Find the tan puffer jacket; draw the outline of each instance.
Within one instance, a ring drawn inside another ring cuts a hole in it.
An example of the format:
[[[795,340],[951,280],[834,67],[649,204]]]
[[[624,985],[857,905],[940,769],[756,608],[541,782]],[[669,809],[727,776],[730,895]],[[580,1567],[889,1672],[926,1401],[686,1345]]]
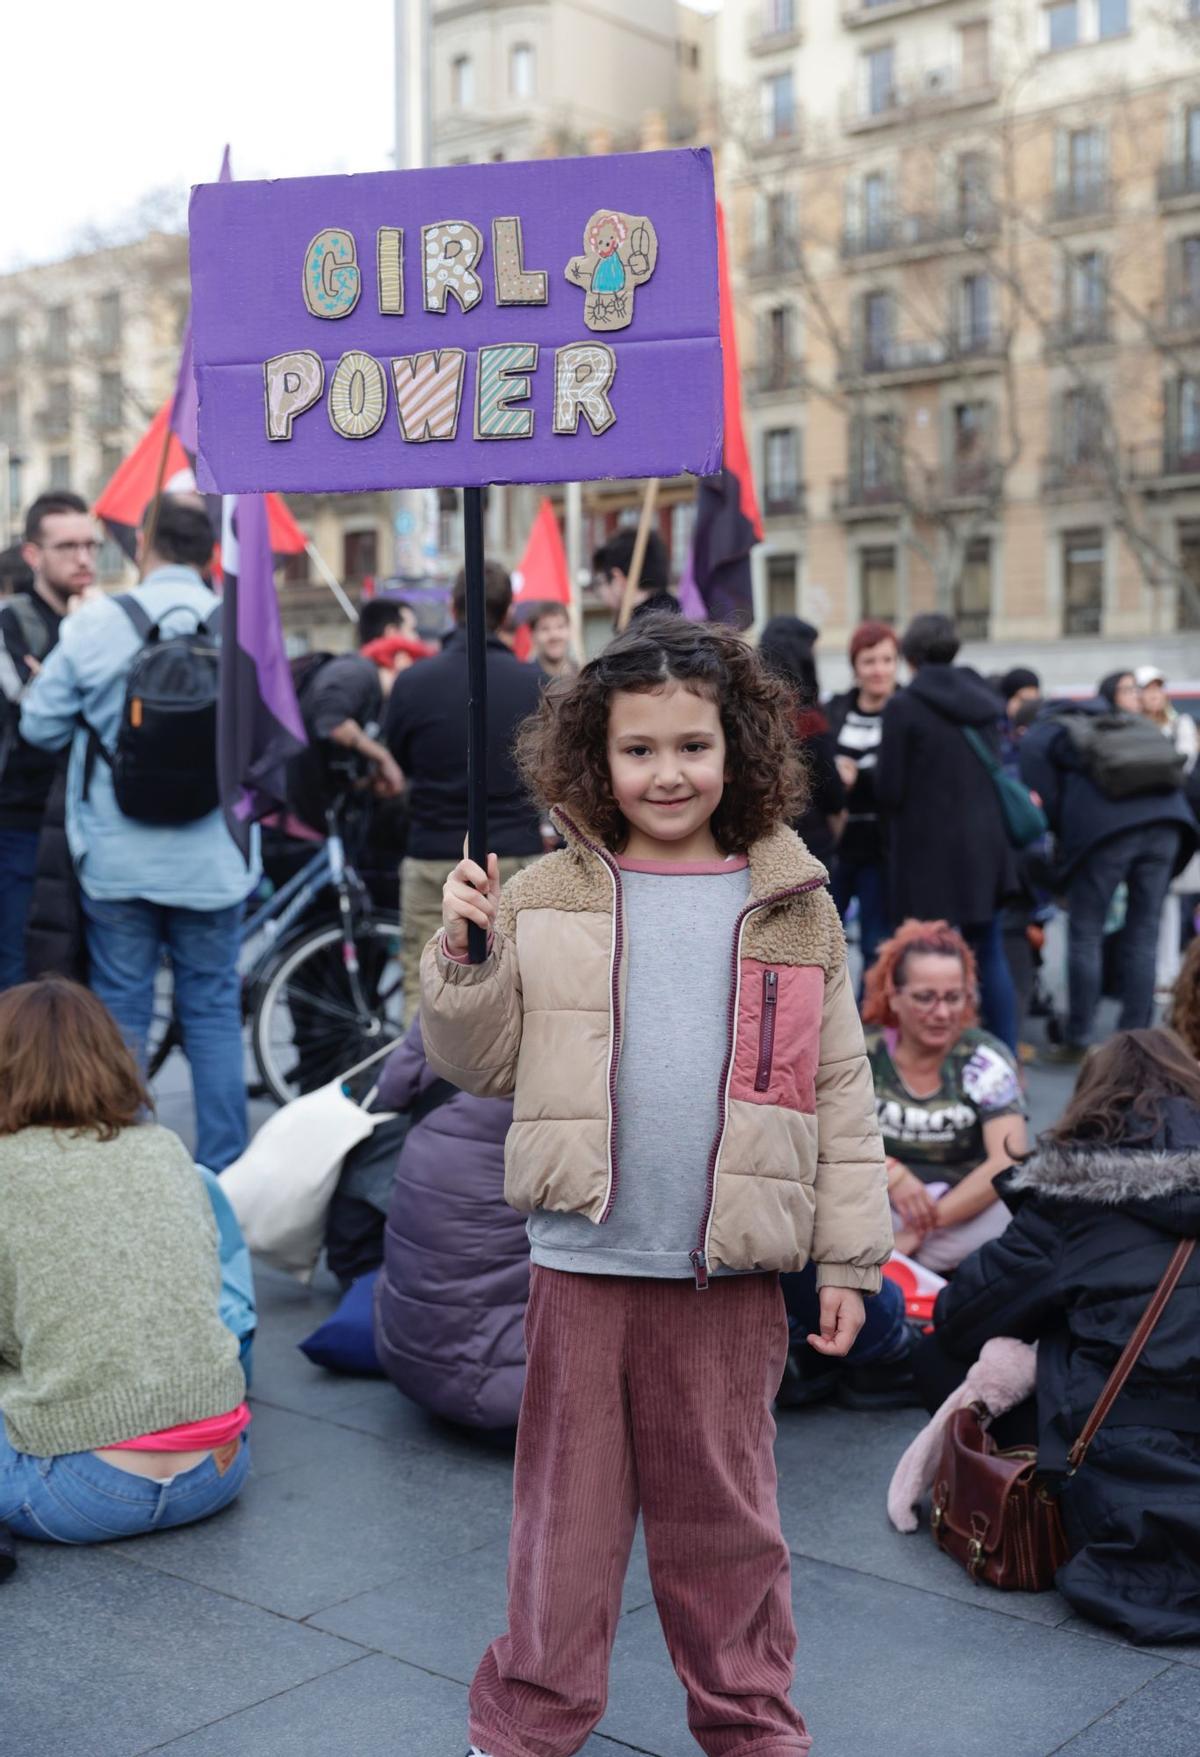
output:
[[[750,898],[739,919],[731,951],[729,1038],[717,1133],[709,1160],[707,1217],[690,1258],[700,1287],[717,1266],[740,1270],[798,1270],[815,1259],[819,1284],[876,1291],[892,1244],[883,1155],[863,1037],[848,976],[843,935],[821,868],[793,832],[782,827],[750,848]],[[612,856],[588,832],[556,813],[569,846],[519,873],[503,890],[492,953],[481,966],[460,965],[444,955],[440,933],[426,946],[421,966],[421,1016],[426,1056],[442,1076],[478,1096],[515,1095],[514,1120],[506,1145],[505,1197],[515,1209],[579,1212],[603,1224],[618,1188],[616,1092],[625,976],[620,872]]]

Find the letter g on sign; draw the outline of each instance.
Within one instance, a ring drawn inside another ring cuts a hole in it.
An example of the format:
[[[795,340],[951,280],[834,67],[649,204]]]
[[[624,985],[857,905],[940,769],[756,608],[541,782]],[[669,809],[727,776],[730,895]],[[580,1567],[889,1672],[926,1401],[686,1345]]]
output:
[[[318,318],[337,319],[347,316],[357,304],[361,289],[361,278],[356,259],[356,247],[353,235],[343,229],[327,228],[315,236],[306,252],[302,279],[305,302],[309,312]]]

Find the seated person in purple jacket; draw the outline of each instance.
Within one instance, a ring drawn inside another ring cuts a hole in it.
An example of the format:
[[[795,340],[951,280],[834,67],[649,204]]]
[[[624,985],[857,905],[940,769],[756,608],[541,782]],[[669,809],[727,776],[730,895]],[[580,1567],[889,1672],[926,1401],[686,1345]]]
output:
[[[401,1149],[385,1231],[384,1262],[376,1285],[375,1340],[380,1366],[401,1392],[432,1413],[475,1429],[506,1429],[516,1425],[525,1374],[523,1320],[528,1291],[529,1255],[524,1219],[504,1202],[504,1143],[512,1117],[512,1100],[486,1099],[458,1092],[413,1123]],[[425,1060],[418,1019],[385,1065],[377,1101],[382,1109],[409,1110],[440,1081]]]

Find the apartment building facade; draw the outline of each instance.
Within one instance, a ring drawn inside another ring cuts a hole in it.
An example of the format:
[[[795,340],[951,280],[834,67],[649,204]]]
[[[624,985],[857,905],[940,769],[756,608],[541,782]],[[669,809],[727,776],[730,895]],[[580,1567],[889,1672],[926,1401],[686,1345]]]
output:
[[[187,247],[183,237],[156,231],[135,242],[0,276],[0,549],[19,541],[25,507],[38,493],[59,487],[93,499],[141,434],[173,384],[178,362],[179,339],[188,304]],[[107,545],[101,559],[102,577],[116,582],[126,569],[116,546]]]
[[[948,609],[996,665],[1035,653],[1054,682],[1084,682],[1143,656],[1200,675],[1200,0],[739,0],[722,14],[718,49],[726,136],[723,163],[739,294],[748,421],[766,522],[760,611],[800,610],[823,627],[831,653],[863,615],[901,623],[921,608]]]

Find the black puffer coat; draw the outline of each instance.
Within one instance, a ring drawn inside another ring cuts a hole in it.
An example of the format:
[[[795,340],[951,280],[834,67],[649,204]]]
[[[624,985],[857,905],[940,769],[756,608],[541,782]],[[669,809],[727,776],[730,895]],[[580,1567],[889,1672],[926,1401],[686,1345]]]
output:
[[[1067,1455],[1181,1238],[1200,1238],[1200,1113],[1182,1100],[1167,1100],[1163,1126],[1151,1143],[1106,1149],[1047,1147],[996,1184],[1015,1217],[1003,1235],[967,1259],[937,1301],[937,1338],[946,1354],[971,1362],[992,1336],[1015,1336],[1038,1344],[1037,1386],[1039,1463],[1047,1472],[1066,1473]],[[1063,1481],[1061,1505],[1072,1556],[1057,1575],[1057,1586],[1079,1613],[1145,1642],[1200,1639],[1200,1249],[1196,1250],[1122,1395],[1076,1476]]]
[[[47,802],[38,844],[34,887],[26,925],[26,960],[29,979],[49,974],[64,976],[86,984],[88,977],[88,960],[79,884],[68,843],[65,821],[66,770],[64,763],[56,777]]]

